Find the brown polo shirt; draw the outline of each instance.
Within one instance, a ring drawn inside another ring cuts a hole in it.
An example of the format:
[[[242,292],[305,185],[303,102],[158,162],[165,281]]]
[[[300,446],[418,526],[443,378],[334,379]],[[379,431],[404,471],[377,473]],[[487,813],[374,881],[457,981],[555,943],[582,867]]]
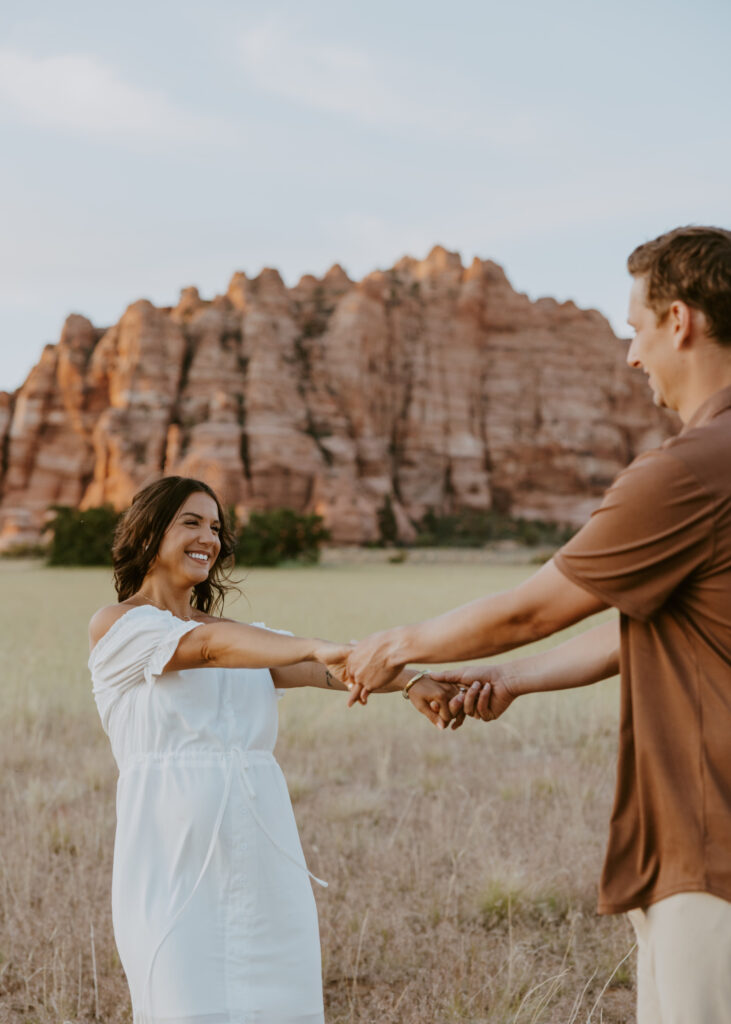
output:
[[[680,435],[640,457],[620,473],[589,522],[555,557],[555,565],[572,581],[621,611],[621,710],[617,783],[606,858],[600,886],[599,913],[613,913],[646,906],[678,892],[704,891],[731,901],[731,386],[714,394],[698,409]]]

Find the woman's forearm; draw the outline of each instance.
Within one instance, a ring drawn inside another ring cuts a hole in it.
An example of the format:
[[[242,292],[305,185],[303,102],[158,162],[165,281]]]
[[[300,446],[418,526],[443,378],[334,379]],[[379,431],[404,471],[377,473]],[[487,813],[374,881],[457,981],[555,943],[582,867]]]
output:
[[[617,674],[619,670],[619,621],[615,618],[610,621],[585,632],[546,652],[505,663],[500,666],[507,685],[514,696],[530,693],[567,689],[588,685]]]
[[[348,687],[331,673],[327,671],[325,666],[316,662],[302,662],[297,664],[274,668],[271,672],[275,687],[283,689],[309,687],[334,690],[340,692],[347,691]],[[379,692],[400,692],[418,670],[404,670],[390,683]]]
[[[192,630],[182,638],[167,670],[174,671],[198,667],[246,668],[268,668],[318,660],[318,656],[328,645],[323,641],[286,635],[262,628],[228,621],[212,623],[208,622]]]

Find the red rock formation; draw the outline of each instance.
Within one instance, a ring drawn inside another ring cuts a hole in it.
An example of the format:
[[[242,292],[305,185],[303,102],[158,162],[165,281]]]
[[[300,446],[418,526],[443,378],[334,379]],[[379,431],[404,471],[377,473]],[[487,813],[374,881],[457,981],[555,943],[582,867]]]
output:
[[[644,381],[625,366],[625,349],[600,313],[544,298],[535,303],[513,290],[499,265],[477,259],[466,269],[457,255],[437,246],[423,262],[407,258],[354,284],[337,265],[320,280],[308,275],[288,290],[275,270],[265,270],[254,280],[235,273],[224,296],[203,302],[195,288],[185,288],[175,309],[157,309],[144,299],[131,305],[117,325],[102,333],[80,316],[69,317],[57,346],[48,346],[23,386],[12,396],[0,395],[0,547],[38,538],[52,504],[125,506],[138,488],[163,474],[180,473],[204,478],[241,511],[283,505],[322,513],[336,541],[361,542],[377,538],[377,511],[389,493],[404,538],[429,506],[441,511],[495,506],[514,515],[582,523],[612,478],[638,451],[659,442],[675,428],[669,416],[653,408]]]

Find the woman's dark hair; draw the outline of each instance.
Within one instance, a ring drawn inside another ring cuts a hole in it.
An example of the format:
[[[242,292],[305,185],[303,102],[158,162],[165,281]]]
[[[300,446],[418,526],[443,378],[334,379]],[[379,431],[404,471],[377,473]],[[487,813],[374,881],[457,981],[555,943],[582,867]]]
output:
[[[206,580],[193,587],[192,606],[206,613],[222,611],[225,598],[229,591],[238,589],[229,576],[234,564],[235,535],[227,520],[217,495],[207,484],[196,479],[170,475],[145,487],[135,495],[131,505],[121,518],[115,531],[112,553],[115,587],[119,602],[126,600],[138,591],[159,549],[163,536],[186,499],[193,493],[202,492],[210,496],[216,503],[221,527],[219,536],[221,544],[220,552]]]

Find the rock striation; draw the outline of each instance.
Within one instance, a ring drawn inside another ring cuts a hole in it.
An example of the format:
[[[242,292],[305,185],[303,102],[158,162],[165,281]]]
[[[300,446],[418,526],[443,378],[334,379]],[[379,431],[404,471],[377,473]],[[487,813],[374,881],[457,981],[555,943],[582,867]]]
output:
[[[661,441],[677,428],[669,415],[653,407],[643,377],[626,368],[625,349],[600,313],[546,298],[533,302],[513,289],[498,264],[477,259],[465,268],[458,255],[436,246],[424,261],[409,258],[354,283],[337,264],[321,280],[308,275],[288,289],[276,270],[265,269],[255,279],[236,272],[225,294],[205,301],[194,287],[185,288],[175,308],[157,308],[143,299],[129,306],[117,325],[102,331],[78,314],[68,317],[58,344],[47,347],[26,381],[14,395],[0,393],[0,548],[39,539],[53,504],[125,507],[137,489],[164,474],[192,475],[206,480],[239,512],[284,505],[322,514],[336,542],[360,543],[378,539],[378,510],[390,495],[403,539],[429,507],[441,512],[494,506],[513,515],[576,524],[584,521],[611,480],[638,452]]]

